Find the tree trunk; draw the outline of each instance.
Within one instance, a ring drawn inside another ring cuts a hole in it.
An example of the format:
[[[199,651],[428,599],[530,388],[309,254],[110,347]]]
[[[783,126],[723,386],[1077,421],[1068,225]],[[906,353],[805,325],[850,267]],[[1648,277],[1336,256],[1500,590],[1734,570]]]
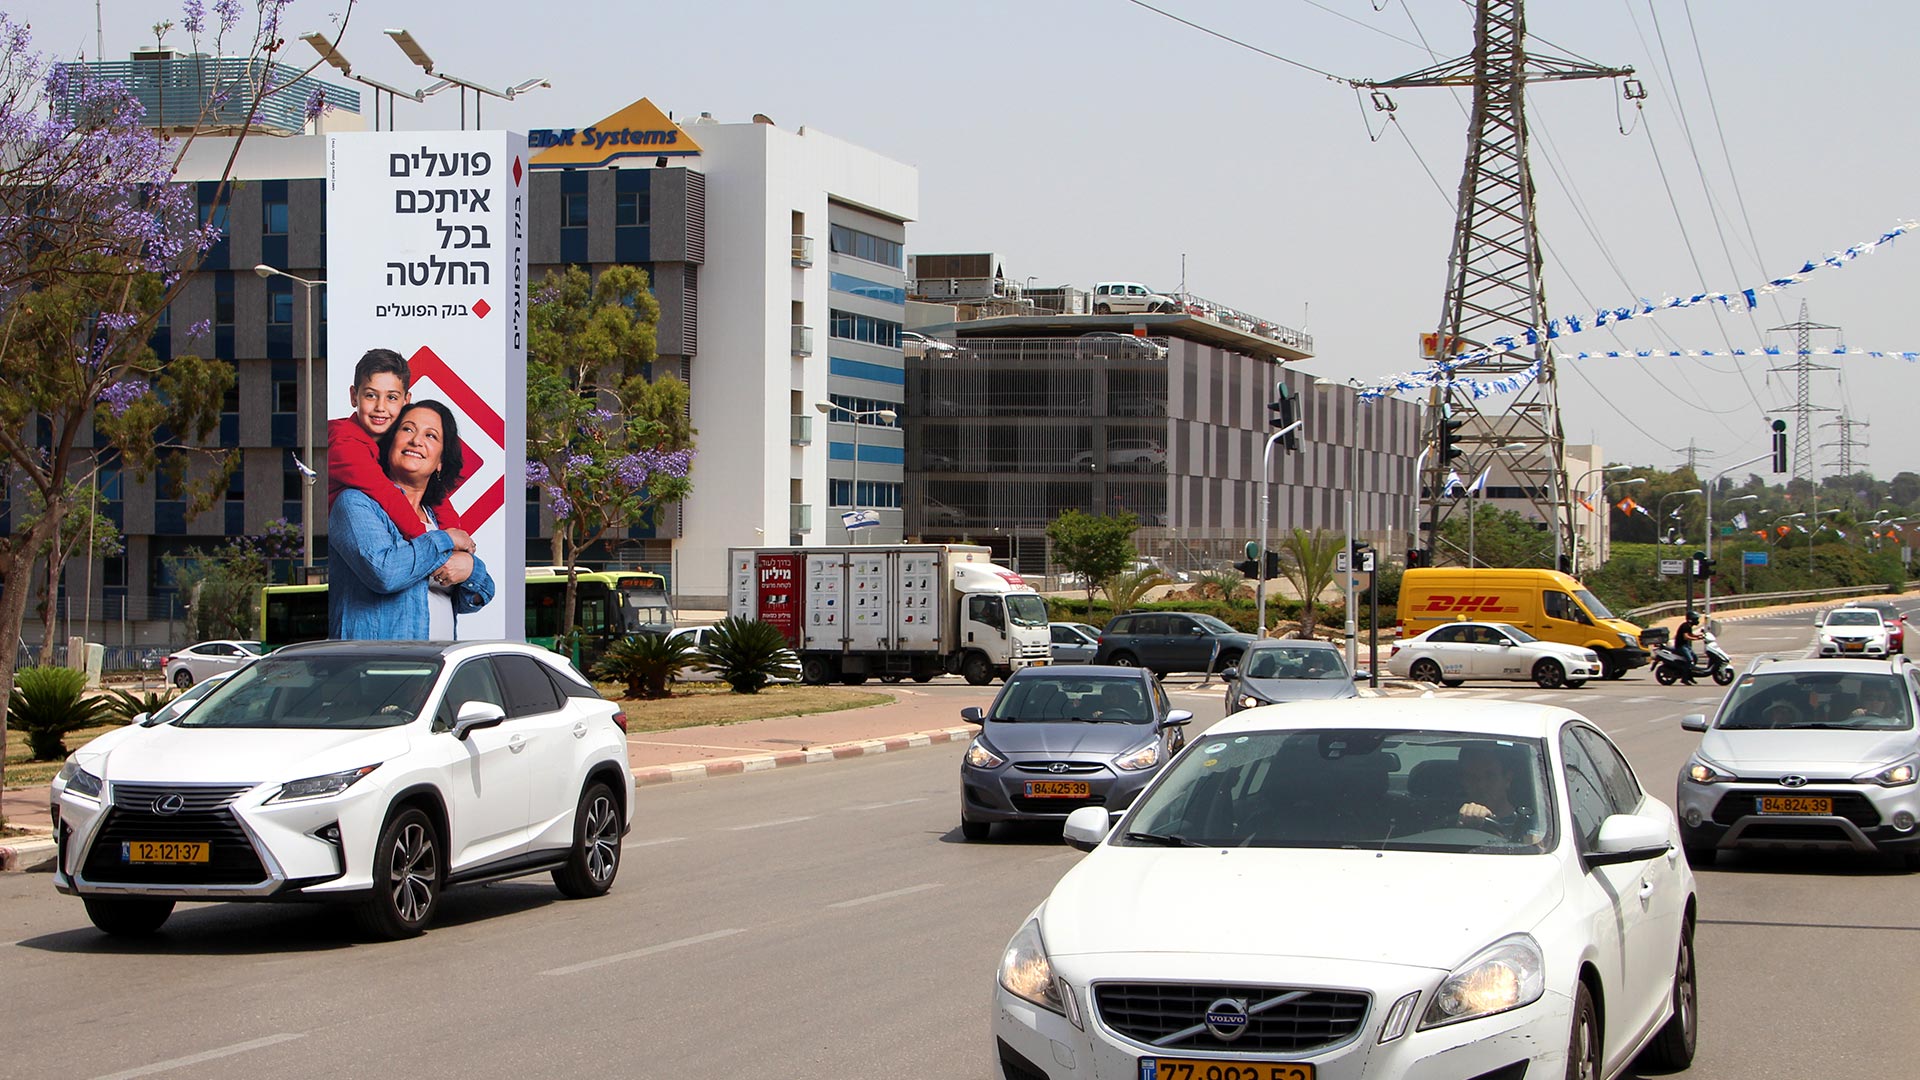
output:
[[[25,619],[30,582],[20,580],[21,570],[30,571],[32,564],[31,554],[45,541],[47,524],[45,517],[24,535],[15,537],[13,552],[0,557],[0,577],[7,579],[7,586],[0,589],[0,638],[4,639],[5,647],[0,649],[0,718],[4,718],[9,710],[21,632]],[[0,720],[0,788],[4,787],[7,740],[6,724]]]
[[[57,541],[48,550],[43,587],[43,640],[40,663],[45,667],[55,664],[58,623],[59,584],[63,575]]]

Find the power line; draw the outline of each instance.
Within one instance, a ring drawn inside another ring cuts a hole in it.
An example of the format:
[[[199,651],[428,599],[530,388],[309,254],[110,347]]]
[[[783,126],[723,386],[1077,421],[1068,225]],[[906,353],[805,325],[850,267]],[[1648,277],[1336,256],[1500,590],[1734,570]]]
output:
[[[1351,84],[1355,81],[1332,73],[1306,63],[1276,53],[1147,3],[1143,0],[1125,0],[1127,2],[1220,40],[1266,57],[1312,73],[1338,83]]]

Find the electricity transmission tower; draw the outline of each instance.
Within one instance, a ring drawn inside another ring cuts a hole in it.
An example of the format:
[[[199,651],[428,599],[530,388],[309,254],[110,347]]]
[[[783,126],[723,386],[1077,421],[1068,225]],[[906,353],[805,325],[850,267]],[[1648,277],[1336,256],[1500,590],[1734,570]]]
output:
[[[1840,429],[1840,436],[1833,442],[1822,445],[1826,448],[1838,449],[1838,473],[1843,477],[1851,477],[1855,471],[1856,465],[1853,449],[1857,447],[1865,448],[1868,440],[1854,437],[1854,428],[1865,429],[1871,425],[1866,421],[1854,420],[1846,411],[1841,411],[1835,420],[1820,426]]]
[[[1810,385],[1812,372],[1838,370],[1832,366],[1811,363],[1812,333],[1816,331],[1839,331],[1839,327],[1809,321],[1807,302],[1802,300],[1797,322],[1769,329],[1769,333],[1792,331],[1796,334],[1795,360],[1791,365],[1769,369],[1774,372],[1792,372],[1795,377],[1796,392],[1794,409],[1796,414],[1795,445],[1791,468],[1793,478],[1806,480],[1817,488],[1815,473],[1812,413],[1836,411],[1831,407],[1812,404]]]
[[[1472,513],[1447,497],[1447,475],[1455,470],[1469,479],[1495,463],[1503,464],[1552,533],[1556,565],[1563,564],[1573,528],[1572,503],[1564,467],[1564,441],[1542,281],[1542,253],[1535,214],[1535,190],[1529,168],[1524,95],[1528,83],[1629,77],[1633,69],[1604,67],[1555,56],[1527,52],[1523,0],[1477,0],[1474,52],[1390,80],[1362,83],[1378,91],[1408,88],[1471,87],[1473,100],[1465,166],[1460,185],[1445,299],[1438,325],[1439,356],[1445,357],[1488,346],[1495,338],[1536,339],[1521,351],[1455,366],[1454,376],[1496,378],[1538,367],[1537,377],[1509,399],[1503,412],[1485,412],[1465,388],[1456,386],[1452,376],[1430,394],[1427,429],[1431,452],[1423,482],[1430,493],[1425,547],[1433,551],[1441,523],[1455,512]]]

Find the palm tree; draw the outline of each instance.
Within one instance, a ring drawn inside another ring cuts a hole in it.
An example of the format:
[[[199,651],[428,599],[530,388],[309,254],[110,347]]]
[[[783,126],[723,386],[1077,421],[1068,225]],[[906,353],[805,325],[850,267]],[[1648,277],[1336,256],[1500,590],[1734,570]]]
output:
[[[1142,565],[1118,574],[1106,580],[1104,586],[1115,614],[1129,610],[1136,606],[1153,587],[1168,583],[1172,580],[1160,570],[1150,565]]]
[[[1299,630],[1301,637],[1312,637],[1316,619],[1315,602],[1320,593],[1334,581],[1336,561],[1345,543],[1342,535],[1331,533],[1315,533],[1295,527],[1289,536],[1283,538],[1278,546],[1281,573],[1299,593],[1302,603]]]

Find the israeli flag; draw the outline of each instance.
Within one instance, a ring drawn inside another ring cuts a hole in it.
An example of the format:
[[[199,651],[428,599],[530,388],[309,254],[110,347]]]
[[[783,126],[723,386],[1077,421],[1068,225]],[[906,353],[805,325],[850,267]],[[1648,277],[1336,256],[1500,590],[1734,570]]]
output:
[[[1484,487],[1490,471],[1490,466],[1481,473],[1467,490],[1467,494],[1471,496],[1480,492]]]

